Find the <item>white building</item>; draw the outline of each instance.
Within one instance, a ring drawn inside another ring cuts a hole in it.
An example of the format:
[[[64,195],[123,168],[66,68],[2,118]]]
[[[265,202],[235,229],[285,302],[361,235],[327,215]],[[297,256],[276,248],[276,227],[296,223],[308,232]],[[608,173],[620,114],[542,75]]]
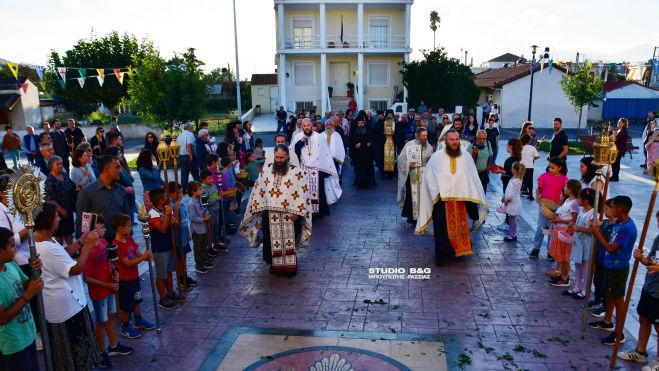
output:
[[[523,57],[517,56],[511,53],[505,53],[482,64],[481,67],[491,69],[495,69],[514,66],[519,63],[528,63]]]
[[[500,126],[507,128],[520,128],[527,119],[528,115],[531,74],[529,63],[515,66],[489,70],[476,75],[475,83],[481,90],[479,105],[483,104],[486,100],[490,100],[499,105]],[[551,74],[546,63],[541,70],[538,64],[534,76],[534,81],[532,105],[532,119],[535,127],[544,128],[552,128],[554,117],[561,117],[564,128],[577,128],[578,116],[560,86],[561,77],[567,72],[562,68],[553,66]],[[582,127],[585,127],[588,110],[585,106],[582,115]]]
[[[277,39],[278,105],[283,105],[289,111],[300,109],[311,110],[314,106],[318,111],[339,110],[347,109],[348,83],[356,85],[354,96],[360,109],[386,109],[394,103],[397,92],[403,92],[402,76],[399,72],[402,62],[409,62],[410,46],[410,21],[412,0],[275,0]],[[328,87],[332,87],[333,98],[329,98]]]
[[[0,127],[4,128],[5,125],[12,125],[16,129],[23,129],[28,125],[39,126],[42,119],[41,115],[38,89],[30,80],[23,76],[19,76],[18,80],[11,77],[0,76]]]

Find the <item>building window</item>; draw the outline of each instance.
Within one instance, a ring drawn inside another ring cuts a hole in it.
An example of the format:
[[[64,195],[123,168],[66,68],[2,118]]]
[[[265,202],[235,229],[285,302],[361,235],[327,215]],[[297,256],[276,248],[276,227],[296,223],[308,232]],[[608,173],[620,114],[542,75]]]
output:
[[[390,29],[389,25],[390,23],[390,18],[386,16],[375,16],[373,17],[369,17],[369,27],[368,31],[369,47],[374,48],[387,48],[389,43]]]
[[[297,49],[306,48],[312,48],[313,28],[313,18],[307,17],[295,17],[292,19],[293,35],[293,47]]]
[[[315,72],[314,63],[310,62],[297,62],[293,64],[294,82],[294,86],[315,86]]]
[[[301,111],[310,112],[312,109],[313,111],[313,102],[311,101],[302,101],[298,102],[295,102],[296,107],[296,111]]]
[[[258,94],[259,96],[263,96],[264,94],[264,88],[258,88]]]
[[[368,61],[368,86],[387,86],[390,84],[389,79],[389,72],[390,66],[389,62],[385,61]]]
[[[389,104],[388,100],[370,100],[369,103],[369,107],[371,111],[385,111],[389,108]]]

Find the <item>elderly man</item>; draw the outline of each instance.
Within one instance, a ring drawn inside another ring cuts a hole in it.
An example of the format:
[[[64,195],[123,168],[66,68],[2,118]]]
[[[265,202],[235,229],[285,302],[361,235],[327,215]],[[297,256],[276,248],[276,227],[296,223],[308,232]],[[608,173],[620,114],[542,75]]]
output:
[[[199,169],[195,162],[194,144],[196,139],[193,130],[194,130],[192,122],[186,122],[183,127],[183,132],[176,138],[180,146],[179,161],[181,169],[181,185],[182,189],[187,189],[187,185],[191,173],[194,180],[199,180]]]
[[[311,234],[312,224],[312,208],[309,199],[308,184],[301,169],[289,161],[289,149],[285,145],[277,144],[274,151],[274,162],[266,163],[260,176],[256,182],[250,196],[240,228],[241,234],[246,237],[251,247],[257,247],[262,241],[263,245],[263,260],[270,265],[270,272],[282,275],[295,275],[297,271],[297,250],[307,245]]]
[[[337,174],[341,174],[342,166],[345,159],[345,149],[341,135],[334,129],[335,121],[330,119],[326,121],[325,131],[321,134],[322,138],[326,141],[329,147],[332,158],[334,162],[336,168]]]
[[[482,130],[478,130],[475,143],[469,146],[467,152],[471,154],[474,160],[480,181],[482,185],[485,194],[487,191],[487,186],[489,182],[489,171],[493,158],[493,150],[490,144],[487,140],[487,131],[480,129]]]
[[[416,234],[422,234],[432,223],[435,241],[435,263],[438,267],[455,256],[472,255],[472,251],[468,218],[479,221],[474,224],[473,230],[479,227],[485,219],[487,212],[487,205],[484,191],[480,182],[473,159],[463,150],[458,133],[450,130],[445,137],[445,144],[433,154],[428,162],[423,176],[420,199],[419,216],[416,227]]]
[[[331,120],[331,113],[330,111],[326,111],[324,115],[320,120],[321,120],[323,124],[325,124],[327,120]]]
[[[406,143],[397,159],[398,167],[398,178],[397,201],[402,210],[402,216],[406,217],[408,223],[414,225],[418,218],[420,195],[420,187],[425,167],[433,153],[433,149],[428,142],[428,131],[424,128],[417,128],[415,140]]]
[[[34,132],[34,128],[28,125],[26,128],[27,133],[23,136],[21,144],[22,150],[25,153],[29,163],[33,165],[39,152],[39,140],[38,136]]]
[[[290,149],[295,152],[300,161],[301,168],[307,176],[310,196],[313,212],[321,219],[325,216],[330,214],[329,205],[334,203],[340,198],[342,191],[338,182],[338,178],[336,170],[329,147],[326,141],[322,139],[321,134],[314,132],[312,124],[309,119],[304,119],[302,123],[302,131],[293,137],[290,145]]]

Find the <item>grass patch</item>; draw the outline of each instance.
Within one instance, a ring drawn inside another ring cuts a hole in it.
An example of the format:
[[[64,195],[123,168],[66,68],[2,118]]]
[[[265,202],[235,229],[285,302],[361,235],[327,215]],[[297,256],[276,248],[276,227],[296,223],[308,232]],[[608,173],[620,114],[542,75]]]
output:
[[[137,164],[136,166],[137,158],[138,157],[136,157],[129,161],[128,160],[128,165],[131,170],[137,170]]]
[[[584,154],[587,152],[581,147],[581,143],[576,141],[569,141],[568,144],[568,154]],[[550,148],[550,144],[551,145],[549,141],[545,141],[540,143],[539,150],[545,152],[549,152]]]

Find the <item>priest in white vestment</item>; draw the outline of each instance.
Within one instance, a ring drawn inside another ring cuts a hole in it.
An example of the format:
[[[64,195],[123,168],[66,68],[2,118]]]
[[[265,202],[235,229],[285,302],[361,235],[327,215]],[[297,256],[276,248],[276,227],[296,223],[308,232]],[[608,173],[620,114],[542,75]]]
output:
[[[306,174],[309,185],[310,198],[314,214],[321,218],[330,214],[329,205],[337,202],[342,193],[337,172],[329,147],[326,142],[319,133],[314,132],[312,124],[309,119],[304,119],[302,123],[302,132],[294,135],[290,145],[290,150],[295,152],[300,161],[301,168]]]
[[[454,131],[448,131],[444,138],[444,144],[431,157],[426,166],[422,182],[420,198],[419,215],[415,233],[422,234],[427,228],[433,232],[435,240],[435,264],[439,266],[452,258],[473,254],[471,243],[468,217],[475,221],[472,230],[476,229],[484,222],[488,209],[484,191],[480,182],[474,161],[461,145],[459,134]]]
[[[428,131],[424,128],[418,128],[415,136],[415,140],[407,142],[399,155],[397,160],[398,178],[397,201],[402,210],[402,216],[407,217],[407,222],[414,225],[418,219],[421,186],[425,167],[433,153],[433,148],[428,142]]]
[[[334,120],[327,120],[325,123],[325,131],[321,133],[322,138],[326,141],[329,147],[331,155],[335,165],[338,174],[341,174],[342,166],[344,162],[345,158],[345,149],[341,135],[335,131],[334,124]]]

